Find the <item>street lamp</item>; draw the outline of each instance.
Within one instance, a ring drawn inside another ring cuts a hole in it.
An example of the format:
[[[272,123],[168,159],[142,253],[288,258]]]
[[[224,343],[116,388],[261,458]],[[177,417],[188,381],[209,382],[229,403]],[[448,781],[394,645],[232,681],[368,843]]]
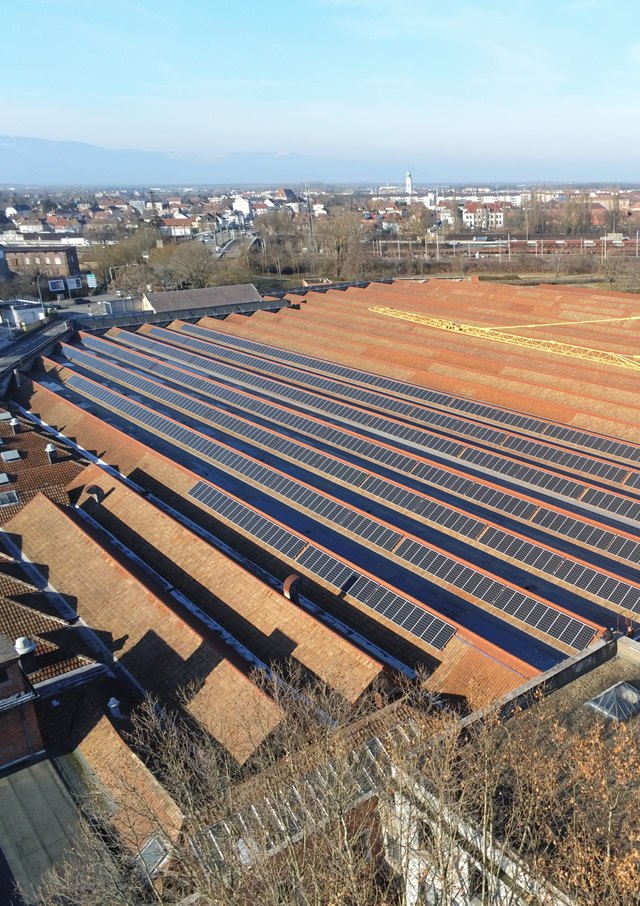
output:
[[[44,273],[38,273],[37,276],[36,280],[39,299],[41,306],[43,306],[43,301],[41,289],[39,281],[42,276],[48,276]]]

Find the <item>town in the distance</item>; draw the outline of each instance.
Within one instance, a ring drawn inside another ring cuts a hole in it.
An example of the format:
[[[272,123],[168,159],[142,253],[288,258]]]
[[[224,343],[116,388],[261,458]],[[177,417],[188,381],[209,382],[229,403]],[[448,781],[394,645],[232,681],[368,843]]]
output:
[[[397,185],[356,186],[230,187],[159,187],[80,189],[5,187],[0,190],[0,293],[3,325],[19,329],[54,313],[71,299],[89,315],[104,315],[138,307],[145,292],[251,281],[262,291],[277,291],[320,283],[406,277],[484,274],[534,276],[556,280],[570,276],[632,291],[640,286],[637,264],[640,221],[640,186],[434,186],[418,184],[409,171]],[[17,301],[41,303],[18,312]]]

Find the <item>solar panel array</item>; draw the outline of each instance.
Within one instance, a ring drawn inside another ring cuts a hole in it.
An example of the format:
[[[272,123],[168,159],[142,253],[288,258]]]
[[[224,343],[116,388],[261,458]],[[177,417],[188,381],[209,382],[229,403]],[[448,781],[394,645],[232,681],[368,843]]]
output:
[[[474,466],[480,466],[482,470],[515,479],[519,483],[542,489],[556,496],[578,499],[587,488],[583,483],[574,481],[539,468],[523,466],[520,462],[483,451],[399,421],[387,418],[352,407],[344,407],[349,410],[349,420],[361,425],[370,431],[399,440],[404,444]],[[268,373],[277,375],[286,380],[313,386],[324,394],[344,396],[374,407],[391,409],[396,414],[411,415],[411,406],[408,414],[397,412],[407,404],[356,387],[352,388],[324,378],[298,372],[286,366],[275,365],[269,361],[259,362],[250,356],[223,348],[216,349],[208,342],[180,335],[173,341],[174,332],[151,326],[147,334],[170,343],[174,342],[210,355],[222,357],[249,368],[263,367]],[[616,512],[616,499],[619,495],[610,494],[599,497],[598,508]],[[627,516],[634,519],[640,518],[640,503],[634,503]],[[481,452],[486,456],[481,462],[477,460]]]
[[[173,358],[182,364],[251,388],[280,397],[293,404],[311,409],[351,425],[368,429],[384,420],[341,403],[286,385],[281,385],[267,378],[246,373],[230,366],[216,365],[213,361],[166,344],[124,332],[116,337],[120,342],[166,358]],[[482,504],[520,518],[528,518],[537,508],[536,504],[528,503],[508,492],[489,489],[475,479],[459,476],[429,463],[421,463],[411,470],[411,476],[433,484],[457,495],[476,500]],[[550,473],[540,473],[541,481],[554,486],[545,490],[553,496],[563,497],[562,490],[566,491],[566,498],[579,506],[584,503],[576,488],[579,483],[553,476],[549,478]],[[617,512],[620,502],[629,499],[614,495],[602,494],[598,500],[600,507],[629,520],[638,519],[640,504],[635,503],[624,513]],[[518,464],[510,477],[519,484],[523,482]],[[84,344],[96,349],[93,338],[85,338]],[[462,448],[443,440],[440,447]],[[397,470],[403,471],[401,463],[393,465]],[[153,370],[162,373],[161,366],[155,366]],[[455,464],[459,466],[465,462],[458,458]],[[580,484],[585,492],[589,486]],[[407,426],[401,426],[406,431],[411,429]],[[482,461],[475,464],[481,469]]]
[[[222,469],[233,472],[307,510],[332,522],[337,526],[385,550],[392,550],[401,538],[401,534],[311,488],[249,457],[211,439],[121,395],[80,377],[74,376],[67,380],[67,385],[108,406],[126,417],[131,418],[169,440],[177,443],[199,456],[204,456]],[[161,388],[166,396],[185,396],[165,388]],[[266,433],[262,429],[254,428],[255,432]],[[308,449],[310,455],[321,456]],[[283,443],[290,443],[283,438]]]
[[[69,359],[185,411],[190,412],[209,422],[289,458],[294,462],[308,465],[327,475],[344,477],[344,470],[348,470],[347,483],[426,521],[443,530],[457,533],[473,541],[480,539],[484,546],[504,552],[527,568],[533,567],[554,578],[565,558],[539,545],[502,530],[491,529],[487,522],[466,515],[414,492],[401,488],[385,479],[372,477],[362,470],[343,464],[328,455],[317,452],[169,388],[71,347],[64,347]],[[289,500],[388,551],[394,550],[402,535],[354,512],[296,482],[262,466],[259,471],[252,469],[252,479]],[[611,578],[589,567],[580,567],[577,571],[569,571],[561,577],[565,582],[631,610],[640,610],[640,588]],[[414,542],[411,564],[418,565],[417,550],[422,564],[427,563],[431,549],[418,542]],[[493,607],[500,596],[491,589],[487,596],[477,595]],[[471,593],[467,575],[453,584]],[[440,575],[436,569],[427,569],[439,578],[452,582],[446,574]],[[402,544],[395,554],[407,560]],[[572,582],[574,574],[582,581]],[[244,474],[243,464],[237,469]]]
[[[318,438],[334,447],[420,480],[426,485],[435,486],[459,498],[508,515],[525,522],[530,521],[543,528],[567,539],[626,560],[635,566],[640,562],[640,543],[627,539],[620,545],[620,535],[605,528],[586,525],[577,518],[556,511],[435,465],[389,448],[367,438],[357,437],[340,429],[256,399],[227,386],[213,385],[209,380],[123,348],[105,340],[85,337],[83,345],[137,368],[186,386],[202,395],[248,410],[272,423],[281,424],[302,434]],[[349,481],[370,495],[378,497],[393,506],[424,518],[431,518],[425,507],[425,497],[350,466]],[[82,353],[75,353],[72,347],[65,347],[65,352],[77,361]],[[230,380],[237,379],[237,369],[232,368],[233,374],[222,375]],[[272,386],[273,381],[255,377],[255,381]],[[148,341],[152,347],[159,345],[162,353],[164,345]],[[334,471],[333,477],[342,480]]]
[[[455,627],[430,613],[418,605],[404,598],[318,548],[299,539],[304,551],[286,554],[309,573],[321,579],[337,593],[344,592],[440,651],[455,634]],[[229,513],[224,494],[210,484],[200,481],[189,490],[189,495],[216,513],[222,513],[221,505]],[[234,523],[254,534],[254,519],[263,520],[260,515],[233,501],[247,513],[237,513],[240,520]]]
[[[105,402],[113,409],[135,419],[214,462],[243,476],[335,525],[338,529],[350,532],[385,551],[392,551],[403,536],[380,522],[363,515],[312,489],[248,457],[208,440],[200,435],[111,391],[73,375],[66,383],[74,389],[81,389],[90,397]],[[498,580],[490,579],[483,573],[438,550],[418,541],[411,541],[408,549],[406,539],[398,550],[398,557],[418,569],[430,579],[459,590],[573,647],[584,647],[586,638],[592,639],[596,631],[581,621],[559,614],[557,610],[525,594],[520,594],[518,608],[509,610],[513,589]],[[200,413],[209,407],[176,391],[157,385],[157,394],[162,399],[185,401]],[[133,385],[143,391],[153,390],[148,380],[135,375],[129,375]],[[280,437],[280,442],[299,448],[305,454],[323,458],[327,457]],[[117,378],[120,369],[108,364],[104,369]],[[264,429],[248,426],[254,435],[267,435]],[[221,412],[222,421],[240,420]]]
[[[280,348],[191,324],[181,323],[175,327],[181,332],[204,337],[210,336],[215,342],[311,370],[333,375],[347,381],[358,383],[441,408],[457,410],[471,416],[507,425],[511,428],[545,436],[564,443],[593,450],[599,454],[640,464],[640,447],[610,438],[490,405],[375,374]]]

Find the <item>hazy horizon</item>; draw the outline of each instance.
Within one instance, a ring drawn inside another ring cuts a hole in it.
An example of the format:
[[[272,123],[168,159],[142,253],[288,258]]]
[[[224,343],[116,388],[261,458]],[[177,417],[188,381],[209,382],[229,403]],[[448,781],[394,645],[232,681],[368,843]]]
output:
[[[26,0],[13,6],[3,22],[5,45],[20,50],[19,76],[3,100],[2,130],[7,137],[85,143],[100,149],[106,163],[111,155],[160,155],[190,181],[204,169],[225,171],[224,180],[212,172],[209,182],[264,182],[247,171],[253,154],[257,166],[279,162],[292,164],[291,181],[399,181],[408,167],[417,182],[633,182],[638,172],[635,149],[640,137],[640,120],[633,116],[640,78],[640,42],[634,37],[639,8],[627,0],[610,7],[602,0],[540,0],[535,4],[494,0],[489,4],[451,0],[445,9],[426,0],[407,0],[395,5],[383,0],[274,0],[269,4],[208,4],[187,0],[175,11],[147,0],[113,0],[108,4],[91,4],[83,0]],[[18,160],[14,158],[0,157],[0,181],[6,184],[28,171],[27,183],[50,182],[41,175],[39,159]]]

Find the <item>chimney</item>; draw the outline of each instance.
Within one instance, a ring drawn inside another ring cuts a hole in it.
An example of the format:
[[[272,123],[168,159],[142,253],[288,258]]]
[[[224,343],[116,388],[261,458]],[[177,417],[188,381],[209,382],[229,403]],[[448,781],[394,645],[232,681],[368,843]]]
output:
[[[45,451],[47,455],[49,463],[52,464],[56,462],[57,456],[57,448],[52,443],[48,443],[45,448]]]
[[[13,434],[16,435],[20,432],[20,420],[14,417],[9,422]]]

